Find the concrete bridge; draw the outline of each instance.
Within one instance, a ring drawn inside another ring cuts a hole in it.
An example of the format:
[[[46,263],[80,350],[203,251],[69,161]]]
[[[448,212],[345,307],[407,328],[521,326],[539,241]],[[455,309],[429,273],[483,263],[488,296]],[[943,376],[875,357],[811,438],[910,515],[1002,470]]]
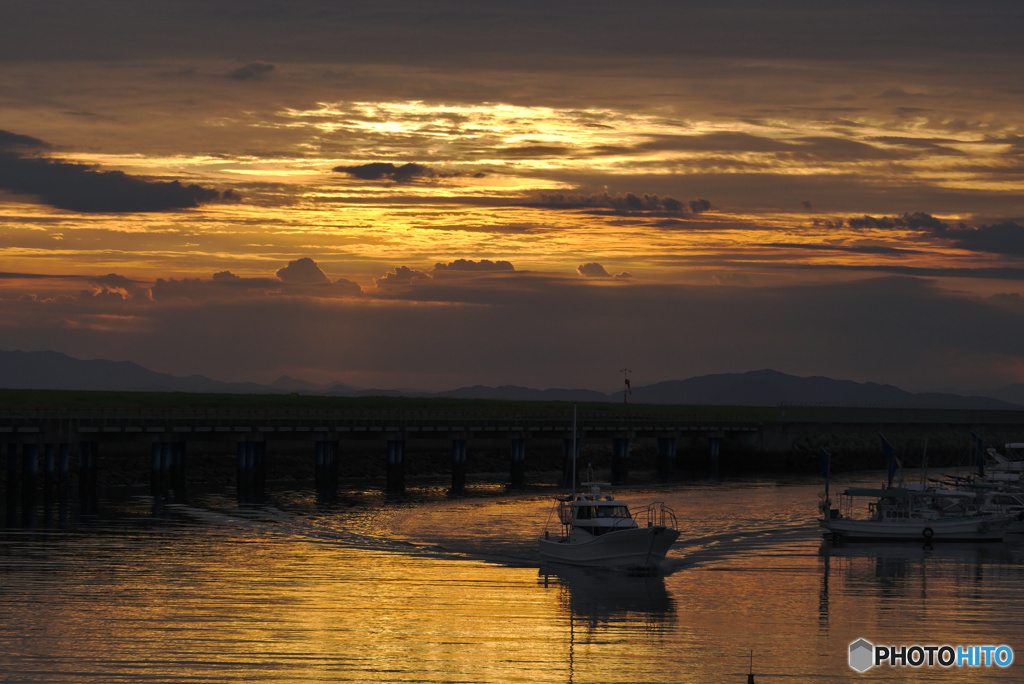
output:
[[[721,442],[728,435],[756,435],[760,424],[713,417],[679,419],[638,414],[578,413],[573,440],[573,414],[501,416],[469,413],[387,413],[202,410],[148,411],[122,409],[89,411],[43,410],[0,413],[0,457],[7,462],[0,472],[5,477],[8,506],[21,494],[23,499],[35,492],[65,491],[75,481],[83,507],[95,506],[98,473],[105,454],[125,454],[148,463],[152,496],[169,501],[183,499],[188,468],[212,450],[229,450],[236,455],[236,487],[240,504],[263,501],[268,460],[282,453],[303,454],[313,466],[315,485],[320,500],[334,501],[340,478],[346,477],[346,453],[377,452],[386,472],[385,492],[390,499],[403,497],[406,463],[422,452],[450,452],[451,494],[462,495],[473,459],[467,457],[477,445],[506,444],[510,489],[524,489],[528,459],[534,448],[561,449],[563,469],[562,484],[567,486],[582,443],[606,442],[611,448],[612,484],[629,483],[631,447],[641,439],[656,443],[658,478],[666,480],[672,476],[680,438],[698,438],[706,447],[711,470],[717,466]]]
[[[0,408],[0,478],[8,508],[35,505],[35,495],[59,496],[75,488],[83,511],[96,507],[99,473],[126,466],[147,474],[154,501],[181,501],[189,473],[200,472],[213,453],[227,458],[240,503],[259,503],[264,497],[268,465],[287,463],[311,474],[320,500],[335,501],[340,479],[354,476],[360,463],[374,463],[374,473],[384,474],[383,490],[392,500],[403,497],[407,467],[443,460],[450,470],[452,495],[464,493],[467,473],[486,465],[494,473],[495,459],[504,460],[510,489],[525,488],[527,469],[551,471],[551,464],[561,462],[561,486],[567,486],[581,447],[600,448],[609,460],[613,484],[629,483],[632,454],[640,444],[649,469],[651,445],[656,449],[655,471],[659,480],[668,480],[684,466],[717,475],[718,469],[814,471],[821,447],[830,449],[836,469],[884,468],[877,435],[882,431],[910,466],[926,452],[934,466],[973,462],[974,432],[992,446],[1024,439],[1024,411],[979,411],[783,406],[771,408],[729,407],[643,407],[581,411],[576,416],[576,451],[573,447],[573,411],[568,407],[523,405],[460,409],[456,411],[251,408],[114,408],[97,405],[95,409]],[[687,464],[677,464],[677,452],[687,455]]]

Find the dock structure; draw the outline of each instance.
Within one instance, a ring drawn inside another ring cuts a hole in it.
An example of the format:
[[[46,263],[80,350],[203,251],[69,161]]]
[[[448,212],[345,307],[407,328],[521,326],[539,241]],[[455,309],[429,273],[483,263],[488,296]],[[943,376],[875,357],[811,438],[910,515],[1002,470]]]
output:
[[[171,502],[185,500],[187,472],[212,451],[235,453],[237,460],[234,483],[239,503],[261,503],[265,496],[267,465],[280,453],[307,452],[319,501],[334,502],[340,478],[346,478],[346,453],[378,451],[385,476],[384,492],[389,500],[399,499],[404,495],[406,465],[424,451],[451,453],[451,496],[465,495],[467,474],[474,472],[474,447],[486,443],[491,450],[499,444],[508,456],[508,488],[523,490],[532,447],[562,444],[564,472],[569,473],[583,443],[606,443],[611,447],[613,478],[618,485],[629,482],[630,446],[647,439],[658,445],[658,478],[671,480],[677,440],[727,434],[755,435],[761,426],[753,422],[680,419],[634,415],[580,414],[574,439],[572,414],[510,417],[462,415],[355,415],[325,412],[179,410],[162,412],[121,410],[102,411],[25,411],[0,416],[0,457],[6,456],[6,498],[9,505],[20,493],[36,492],[40,468],[46,481],[45,490],[59,490],[73,479],[77,481],[80,500],[95,507],[97,474],[105,453],[134,454],[149,461],[150,492],[155,499]]]

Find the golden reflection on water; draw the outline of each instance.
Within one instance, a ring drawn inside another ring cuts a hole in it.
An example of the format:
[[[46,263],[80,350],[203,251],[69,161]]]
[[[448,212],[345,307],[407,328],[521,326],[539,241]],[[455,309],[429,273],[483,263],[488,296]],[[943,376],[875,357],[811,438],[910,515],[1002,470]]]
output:
[[[0,666],[17,681],[194,681],[595,682],[607,681],[710,682],[744,681],[752,651],[757,681],[827,682],[853,674],[846,662],[848,643],[863,637],[878,643],[1008,643],[1019,651],[1022,561],[1020,548],[823,547],[813,519],[817,485],[748,484],[621,492],[624,502],[665,498],[682,521],[683,537],[667,558],[662,576],[638,577],[542,564],[534,548],[551,500],[543,495],[488,495],[463,500],[318,509],[299,499],[284,509],[221,510],[182,507],[169,519],[61,533],[9,531],[0,542],[4,600],[0,607]],[[964,673],[954,670],[876,671],[886,678],[961,681]],[[972,679],[1014,679],[1014,668],[970,672]]]

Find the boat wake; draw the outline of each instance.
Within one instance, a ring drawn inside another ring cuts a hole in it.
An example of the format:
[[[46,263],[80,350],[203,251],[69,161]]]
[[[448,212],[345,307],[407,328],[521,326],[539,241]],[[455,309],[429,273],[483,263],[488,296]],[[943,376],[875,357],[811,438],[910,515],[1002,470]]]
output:
[[[771,556],[817,555],[820,544],[820,532],[816,524],[795,523],[779,527],[741,532],[733,531],[679,540],[663,565],[666,572],[673,572],[688,568],[713,566],[729,561]],[[744,567],[740,564],[731,564],[731,567]]]

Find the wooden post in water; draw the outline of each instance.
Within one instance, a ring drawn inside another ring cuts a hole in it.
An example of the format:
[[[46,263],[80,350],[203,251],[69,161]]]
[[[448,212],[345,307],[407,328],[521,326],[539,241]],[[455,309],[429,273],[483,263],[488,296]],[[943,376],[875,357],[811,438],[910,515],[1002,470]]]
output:
[[[525,439],[521,436],[511,438],[510,447],[510,489],[517,490],[525,489]]]

